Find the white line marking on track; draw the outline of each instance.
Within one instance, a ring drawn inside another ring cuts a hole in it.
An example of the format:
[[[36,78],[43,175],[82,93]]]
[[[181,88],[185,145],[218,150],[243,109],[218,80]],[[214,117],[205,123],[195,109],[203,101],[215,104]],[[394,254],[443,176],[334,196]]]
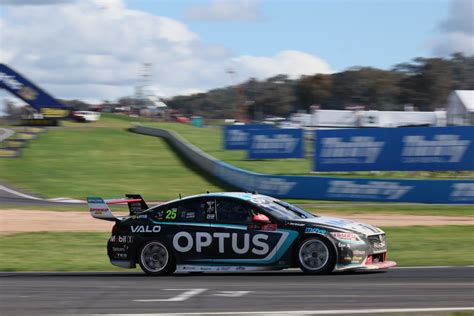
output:
[[[189,289],[184,292],[180,294],[170,298],[166,299],[138,299],[132,301],[141,302],[175,302],[184,301],[194,296],[204,292],[208,290],[206,289]],[[182,289],[164,289],[167,290],[184,290]]]
[[[39,200],[43,200],[40,198],[25,194],[19,192],[8,188],[2,185],[0,185],[0,190],[2,190],[11,194],[15,195],[28,199]]]
[[[177,313],[165,313],[143,314],[110,314],[108,315],[125,316],[176,316],[180,315],[184,316],[199,315],[205,316],[206,315],[265,315],[269,316],[276,315],[293,315],[297,316],[304,315],[330,315],[353,314],[362,314],[385,313],[410,313],[433,312],[444,312],[467,311],[473,311],[474,307],[445,307],[441,308],[404,308],[382,309],[366,309],[344,310],[327,310],[309,311],[305,310],[295,311],[265,311],[243,312],[236,311],[226,312],[199,312]],[[91,314],[88,316],[99,316],[99,314]]]
[[[217,296],[226,297],[230,297],[234,298],[243,296],[248,294],[252,292],[253,291],[220,291],[217,293],[212,295]]]

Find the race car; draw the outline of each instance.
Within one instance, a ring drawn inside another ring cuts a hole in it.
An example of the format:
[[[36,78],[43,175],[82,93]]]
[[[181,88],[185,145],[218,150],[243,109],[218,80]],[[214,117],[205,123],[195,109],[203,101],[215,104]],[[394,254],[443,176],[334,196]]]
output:
[[[278,270],[297,267],[308,274],[322,274],[345,270],[356,270],[385,269],[395,266],[395,262],[387,261],[387,246],[385,232],[373,226],[343,219],[315,215],[295,206],[272,197],[258,194],[237,192],[203,194],[180,198],[150,208],[140,195],[127,194],[125,199],[105,200],[99,197],[87,197],[91,215],[96,218],[115,222],[107,247],[109,257],[112,264],[124,268],[135,268],[137,263],[145,273],[152,275],[165,275],[176,272]],[[129,216],[115,217],[107,204],[127,203],[129,208]]]

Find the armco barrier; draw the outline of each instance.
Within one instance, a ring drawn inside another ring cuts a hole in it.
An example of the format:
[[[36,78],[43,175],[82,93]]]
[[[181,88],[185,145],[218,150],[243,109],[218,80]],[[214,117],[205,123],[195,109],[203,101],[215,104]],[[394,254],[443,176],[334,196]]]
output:
[[[261,174],[237,168],[206,154],[196,147],[188,143],[176,133],[164,129],[136,126],[130,130],[137,133],[165,138],[178,151],[200,168],[228,184],[245,191],[256,191],[260,193],[281,198],[304,199],[366,201],[430,203],[457,204],[474,204],[474,180],[413,180],[379,179],[344,178],[309,176],[282,176]]]

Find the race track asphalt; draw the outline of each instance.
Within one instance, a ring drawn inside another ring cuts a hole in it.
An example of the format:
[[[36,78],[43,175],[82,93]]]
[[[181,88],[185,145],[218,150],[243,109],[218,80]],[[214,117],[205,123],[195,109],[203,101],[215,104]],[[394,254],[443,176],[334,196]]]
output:
[[[0,273],[1,315],[101,314],[105,314],[190,313],[209,315],[269,315],[286,312],[290,315],[329,314],[353,314],[376,309],[385,312],[390,309],[420,312],[427,309],[432,311],[466,309],[474,310],[474,267],[438,267],[434,268],[397,268],[386,272],[368,273],[347,273],[322,276],[307,276],[298,271],[234,274],[177,274],[165,277],[150,277],[137,273]]]

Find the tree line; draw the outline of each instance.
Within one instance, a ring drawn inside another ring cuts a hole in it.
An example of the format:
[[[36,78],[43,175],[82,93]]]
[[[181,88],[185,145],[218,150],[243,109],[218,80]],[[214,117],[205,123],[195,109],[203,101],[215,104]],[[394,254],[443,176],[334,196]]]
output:
[[[308,75],[292,81],[285,75],[278,75],[262,81],[252,78],[236,86],[225,87],[187,96],[177,96],[163,101],[170,107],[186,115],[199,115],[209,118],[222,118],[239,117],[245,111],[246,116],[255,119],[261,119],[266,116],[286,116],[298,110],[308,110],[315,105],[322,109],[344,109],[356,106],[369,110],[403,110],[405,106],[409,105],[420,111],[431,111],[445,107],[448,96],[452,90],[474,90],[474,56],[465,56],[461,54],[455,54],[447,58],[417,58],[410,62],[399,64],[388,71],[370,67],[354,67],[338,73]]]

